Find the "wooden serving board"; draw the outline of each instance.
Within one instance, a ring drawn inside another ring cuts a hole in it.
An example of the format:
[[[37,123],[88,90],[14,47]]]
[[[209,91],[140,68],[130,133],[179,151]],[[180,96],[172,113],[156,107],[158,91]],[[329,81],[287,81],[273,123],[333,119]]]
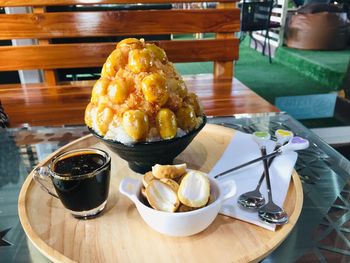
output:
[[[46,194],[32,179],[32,172],[27,178],[21,190],[19,198],[19,216],[23,227],[28,237],[38,249],[42,253],[54,262],[181,262],[257,262],[274,250],[287,236],[294,226],[302,210],[303,194],[300,179],[296,172],[293,173],[291,182],[284,207],[290,216],[290,222],[274,232],[262,228],[236,219],[220,215],[215,220],[206,230],[194,236],[177,238],[165,236],[149,228],[139,215],[133,203],[126,197],[119,194],[118,187],[121,179],[128,176],[141,179],[141,174],[136,174],[128,168],[127,162],[121,159],[95,138],[88,135],[63,147],[38,165],[46,165],[50,159],[59,152],[84,147],[92,147],[104,149],[109,152],[112,158],[111,184],[107,206],[104,212],[97,218],[90,220],[79,220],[72,217],[63,207],[60,201]],[[207,124],[185,151],[176,158],[175,163],[186,162],[189,168],[209,172],[221,156],[234,134],[234,130],[215,125]]]

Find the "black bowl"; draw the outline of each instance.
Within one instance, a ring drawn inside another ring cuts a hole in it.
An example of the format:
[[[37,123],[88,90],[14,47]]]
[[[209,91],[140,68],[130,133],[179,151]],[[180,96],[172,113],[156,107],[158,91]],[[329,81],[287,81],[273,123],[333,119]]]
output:
[[[152,166],[156,164],[172,164],[175,157],[181,153],[191,142],[194,138],[205,125],[206,123],[206,116],[203,116],[203,122],[197,129],[193,130],[185,135],[181,137],[177,137],[169,140],[165,140],[152,142],[139,142],[132,144],[124,144],[114,140],[106,139],[96,133],[93,129],[89,128],[90,132],[96,137],[106,144],[111,150],[119,155],[123,159],[127,161],[130,168],[134,171],[140,173],[144,173],[151,170]]]

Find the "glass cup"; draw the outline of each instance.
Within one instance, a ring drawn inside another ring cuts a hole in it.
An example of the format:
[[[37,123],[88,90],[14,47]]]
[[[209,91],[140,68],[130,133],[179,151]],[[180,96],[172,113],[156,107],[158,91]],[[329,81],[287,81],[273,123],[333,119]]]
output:
[[[33,174],[33,179],[42,186],[40,187],[49,194],[59,199],[67,210],[68,209],[73,216],[80,219],[87,219],[97,216],[103,210],[106,205],[108,196],[110,179],[111,159],[107,152],[102,150],[91,148],[84,148],[65,152],[53,157],[48,165],[36,168]],[[56,193],[51,190],[49,184],[53,185]]]

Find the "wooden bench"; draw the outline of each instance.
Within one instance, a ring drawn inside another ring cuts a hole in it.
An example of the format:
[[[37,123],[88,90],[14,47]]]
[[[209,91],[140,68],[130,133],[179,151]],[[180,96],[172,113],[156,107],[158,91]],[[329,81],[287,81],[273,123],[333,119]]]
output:
[[[35,39],[39,44],[28,46],[0,46],[0,71],[39,69],[43,70],[44,80],[42,84],[0,85],[0,99],[10,119],[10,126],[19,126],[25,123],[32,125],[48,125],[83,124],[84,110],[89,100],[91,89],[94,81],[58,82],[55,70],[67,68],[101,67],[109,54],[115,47],[115,43],[106,42],[86,43],[52,44],[52,39],[69,38],[145,35],[210,33],[216,33],[215,39],[168,41],[156,41],[167,53],[169,60],[173,62],[191,62],[214,61],[213,76],[204,75],[188,76],[186,80],[189,90],[196,92],[202,100],[207,115],[230,115],[240,113],[252,113],[278,111],[275,107],[267,102],[241,83],[233,78],[233,61],[238,59],[239,40],[233,34],[240,30],[240,13],[233,0],[221,0],[216,9],[204,9],[188,10],[178,9],[164,10],[100,11],[46,12],[48,6],[108,4],[126,4],[139,3],[143,4],[162,3],[162,0],[141,0],[135,1],[119,0],[0,0],[0,6],[5,7],[23,6],[32,8],[32,13],[22,14],[0,14],[0,40],[11,39]],[[177,3],[208,2],[199,0],[178,0]]]

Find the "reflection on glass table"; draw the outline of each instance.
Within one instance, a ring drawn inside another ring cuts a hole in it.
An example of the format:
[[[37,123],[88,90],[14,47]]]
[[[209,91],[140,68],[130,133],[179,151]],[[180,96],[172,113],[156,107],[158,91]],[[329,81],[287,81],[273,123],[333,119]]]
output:
[[[311,143],[309,148],[300,152],[297,163],[295,168],[303,182],[304,202],[302,212],[295,227],[287,238],[276,250],[263,260],[263,262],[350,262],[350,162],[310,131],[288,115],[284,114],[261,114],[257,115],[238,115],[231,117],[222,117],[208,118],[208,123],[213,123],[249,133],[259,130],[268,130],[272,135],[276,129],[290,129],[297,135],[308,139]],[[18,195],[22,184],[28,174],[38,162],[62,146],[89,133],[86,127],[82,126],[72,127],[38,127],[18,129],[0,129],[0,257],[2,262],[48,262],[33,246],[27,238],[19,221],[17,209]]]

